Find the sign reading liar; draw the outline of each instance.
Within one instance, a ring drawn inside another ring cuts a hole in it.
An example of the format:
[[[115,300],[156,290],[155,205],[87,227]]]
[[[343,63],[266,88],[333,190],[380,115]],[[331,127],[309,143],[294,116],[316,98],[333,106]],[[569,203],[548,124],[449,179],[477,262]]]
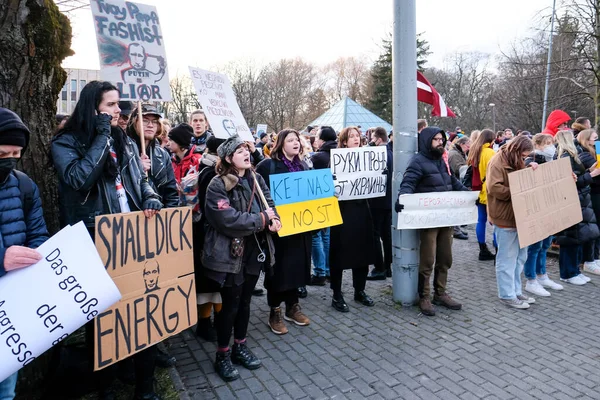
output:
[[[387,175],[385,174],[387,163],[387,149],[383,146],[351,148],[349,149],[331,149],[331,171],[335,177],[335,191],[340,201],[347,200],[362,199],[378,197],[383,197],[386,193]]]
[[[341,224],[342,220],[337,198],[334,195],[334,185],[330,170],[316,170],[270,175],[270,183],[271,195],[282,223],[282,228],[278,233],[281,237],[323,228]]]
[[[476,203],[480,191],[450,191],[446,192],[419,193],[407,195],[400,195],[399,200],[400,204],[404,205],[404,209],[398,214],[398,229],[418,229],[442,227],[471,224],[476,223],[478,219],[478,213]]]
[[[170,101],[171,97],[164,42],[156,7],[122,0],[91,0],[91,8],[93,16],[99,53],[102,79],[116,84],[120,92],[121,99],[152,101]]]
[[[0,361],[0,382],[34,360],[48,349],[62,341],[70,334],[98,315],[120,299],[121,295],[106,271],[83,222],[71,226],[67,226],[36,249],[43,257],[41,261],[29,267],[9,272],[0,279]]]
[[[189,67],[191,76],[198,98],[198,100],[207,117],[209,123],[216,137],[226,139],[233,135],[237,134],[245,141],[254,141],[252,135],[238,104],[229,79],[226,75],[191,67]]]
[[[513,172],[508,175],[513,209],[515,217],[520,247],[523,248],[553,235],[582,221],[582,213],[576,185],[573,179],[571,166],[569,158],[560,158],[560,159],[542,164],[535,170],[528,168]]]
[[[95,324],[95,349],[94,366],[97,371],[184,330],[197,322],[196,299],[194,280],[192,237],[192,209],[188,207],[163,209],[151,219],[147,219],[142,212],[96,216],[96,245],[104,266],[123,295],[122,300],[106,311],[99,314]]]

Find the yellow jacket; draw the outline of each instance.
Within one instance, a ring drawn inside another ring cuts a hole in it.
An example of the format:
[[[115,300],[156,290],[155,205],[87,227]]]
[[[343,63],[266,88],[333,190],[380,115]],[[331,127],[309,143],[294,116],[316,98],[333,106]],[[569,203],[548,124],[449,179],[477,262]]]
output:
[[[478,167],[481,179],[483,183],[482,185],[482,189],[479,196],[479,202],[482,204],[487,204],[487,198],[486,175],[488,163],[495,154],[495,151],[491,147],[491,143],[487,143],[482,146],[482,150],[480,156],[479,167]]]

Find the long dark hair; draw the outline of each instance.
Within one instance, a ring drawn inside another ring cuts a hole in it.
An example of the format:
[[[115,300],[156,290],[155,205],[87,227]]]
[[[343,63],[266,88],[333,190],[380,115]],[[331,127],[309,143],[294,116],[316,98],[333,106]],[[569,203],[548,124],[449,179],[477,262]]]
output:
[[[534,150],[533,142],[526,136],[518,136],[513,139],[507,144],[501,147],[499,151],[499,155],[505,164],[509,166],[514,170],[519,170],[525,168],[525,164],[522,158],[522,153],[529,153]]]
[[[292,134],[296,135],[300,144],[300,151],[297,157],[301,158],[302,154],[304,153],[304,149],[300,140],[300,133],[293,129],[284,129],[277,134],[277,138],[273,148],[272,148],[270,156],[273,160],[282,161],[285,156],[283,152],[284,143],[288,135]]]
[[[495,140],[496,136],[492,130],[488,129],[483,129],[480,133],[476,140],[472,143],[467,160],[467,165],[475,167],[479,167],[480,158],[484,144],[491,143]]]

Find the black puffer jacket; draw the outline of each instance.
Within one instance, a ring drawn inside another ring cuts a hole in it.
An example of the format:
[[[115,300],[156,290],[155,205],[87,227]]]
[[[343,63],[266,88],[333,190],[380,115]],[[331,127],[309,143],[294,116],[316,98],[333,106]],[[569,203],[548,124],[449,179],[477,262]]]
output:
[[[429,127],[422,130],[419,136],[419,153],[413,156],[404,174],[399,193],[404,194],[453,191],[469,191],[466,187],[460,183],[458,179],[449,173],[448,168],[441,155],[432,152],[431,145],[433,137],[442,131],[444,147],[446,144],[446,139],[445,135],[441,129],[437,127]]]
[[[596,219],[591,200],[590,189],[590,184],[593,179],[587,169],[595,162],[590,153],[580,154],[581,164],[576,162],[575,159],[565,152],[561,157],[569,157],[572,169],[577,177],[577,189],[583,218],[581,222],[566,229],[556,235],[556,242],[560,245],[579,245],[583,243],[600,237],[600,231],[596,223]]]
[[[325,169],[330,168],[330,159],[331,153],[330,155],[331,149],[337,148],[337,141],[326,141],[316,153],[312,155],[311,160],[313,165],[313,169]]]

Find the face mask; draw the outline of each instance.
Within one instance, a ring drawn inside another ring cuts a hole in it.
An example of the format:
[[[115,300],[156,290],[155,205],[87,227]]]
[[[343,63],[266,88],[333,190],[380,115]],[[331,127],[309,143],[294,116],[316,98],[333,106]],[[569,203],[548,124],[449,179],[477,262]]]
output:
[[[0,182],[4,182],[13,169],[15,169],[17,164],[18,158],[1,158],[0,161]]]
[[[556,149],[554,145],[549,145],[545,147],[544,147],[542,151],[543,154],[548,158],[553,158],[556,152]]]

